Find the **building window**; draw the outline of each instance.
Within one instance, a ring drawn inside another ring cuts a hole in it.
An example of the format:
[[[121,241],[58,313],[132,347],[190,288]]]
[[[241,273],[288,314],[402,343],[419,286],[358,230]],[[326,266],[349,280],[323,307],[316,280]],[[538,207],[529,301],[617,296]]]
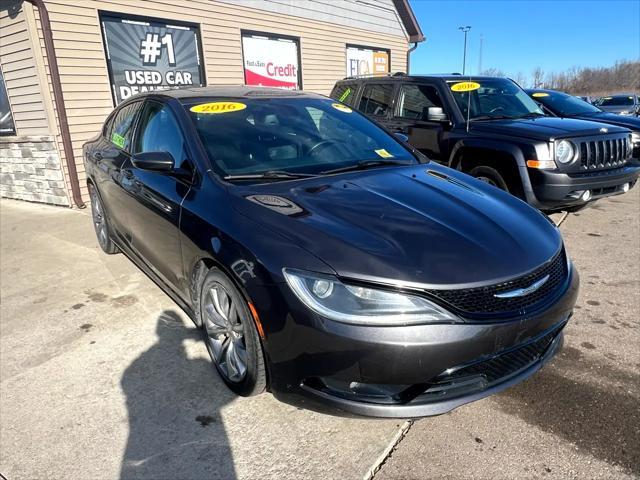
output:
[[[294,90],[302,88],[302,77],[300,69],[300,56],[299,39],[294,37],[275,35],[266,33],[241,31],[245,84]]]
[[[346,76],[369,75],[383,75],[390,72],[390,50],[384,49],[352,45],[346,45]]]
[[[108,69],[112,88],[112,94],[116,105],[134,94],[147,91],[202,86],[206,83],[202,61],[200,34],[197,26],[175,21],[161,20],[107,13],[101,13],[100,17]]]
[[[392,102],[393,86],[392,84],[370,84],[365,87],[360,101],[359,108],[360,111],[366,114],[378,116],[386,116],[389,111]]]
[[[11,110],[2,72],[0,70],[0,135],[16,135],[15,126]]]

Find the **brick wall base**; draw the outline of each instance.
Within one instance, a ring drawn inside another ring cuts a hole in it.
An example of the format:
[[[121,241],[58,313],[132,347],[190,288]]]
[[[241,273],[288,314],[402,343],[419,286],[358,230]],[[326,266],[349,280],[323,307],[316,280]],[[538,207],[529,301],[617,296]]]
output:
[[[70,202],[63,176],[60,159],[54,142],[54,138],[49,136],[41,137],[0,137],[0,196],[9,198],[60,205],[69,206]]]

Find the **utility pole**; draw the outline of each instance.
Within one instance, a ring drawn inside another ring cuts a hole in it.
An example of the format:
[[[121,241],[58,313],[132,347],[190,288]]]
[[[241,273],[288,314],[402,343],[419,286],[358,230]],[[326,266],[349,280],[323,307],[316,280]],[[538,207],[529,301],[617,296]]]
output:
[[[463,76],[465,74],[466,64],[466,60],[467,40],[467,34],[468,32],[471,28],[471,26],[462,26],[458,29],[464,33],[464,42],[463,63],[463,68],[462,72]]]
[[[481,33],[480,38],[479,57],[477,74],[480,75],[482,74],[482,61],[483,45],[483,41],[484,37]]]

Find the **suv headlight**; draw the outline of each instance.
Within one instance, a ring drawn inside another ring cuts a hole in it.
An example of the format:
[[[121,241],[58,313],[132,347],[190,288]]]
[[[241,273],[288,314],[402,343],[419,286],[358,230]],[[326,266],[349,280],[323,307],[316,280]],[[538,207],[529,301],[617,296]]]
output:
[[[574,160],[575,152],[573,145],[569,141],[565,140],[561,140],[555,144],[555,160],[560,163],[565,164],[569,163]]]
[[[422,297],[395,292],[341,283],[336,277],[297,270],[284,269],[283,273],[289,286],[299,299],[311,310],[324,317],[340,322],[353,324],[387,326],[413,325],[437,322],[451,322],[460,321],[457,317],[437,305]]]

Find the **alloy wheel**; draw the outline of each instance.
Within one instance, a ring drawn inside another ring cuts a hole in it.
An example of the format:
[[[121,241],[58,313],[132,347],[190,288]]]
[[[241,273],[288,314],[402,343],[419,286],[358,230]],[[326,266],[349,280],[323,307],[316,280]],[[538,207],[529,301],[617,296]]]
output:
[[[108,241],[108,235],[107,226],[105,218],[104,213],[100,200],[97,195],[94,189],[91,189],[91,196],[92,214],[94,226],[97,235],[100,243],[104,246]]]
[[[230,382],[241,382],[247,374],[247,353],[241,312],[232,297],[222,284],[216,282],[207,291],[204,303],[203,316],[206,338],[206,343],[209,354],[223,376]]]

